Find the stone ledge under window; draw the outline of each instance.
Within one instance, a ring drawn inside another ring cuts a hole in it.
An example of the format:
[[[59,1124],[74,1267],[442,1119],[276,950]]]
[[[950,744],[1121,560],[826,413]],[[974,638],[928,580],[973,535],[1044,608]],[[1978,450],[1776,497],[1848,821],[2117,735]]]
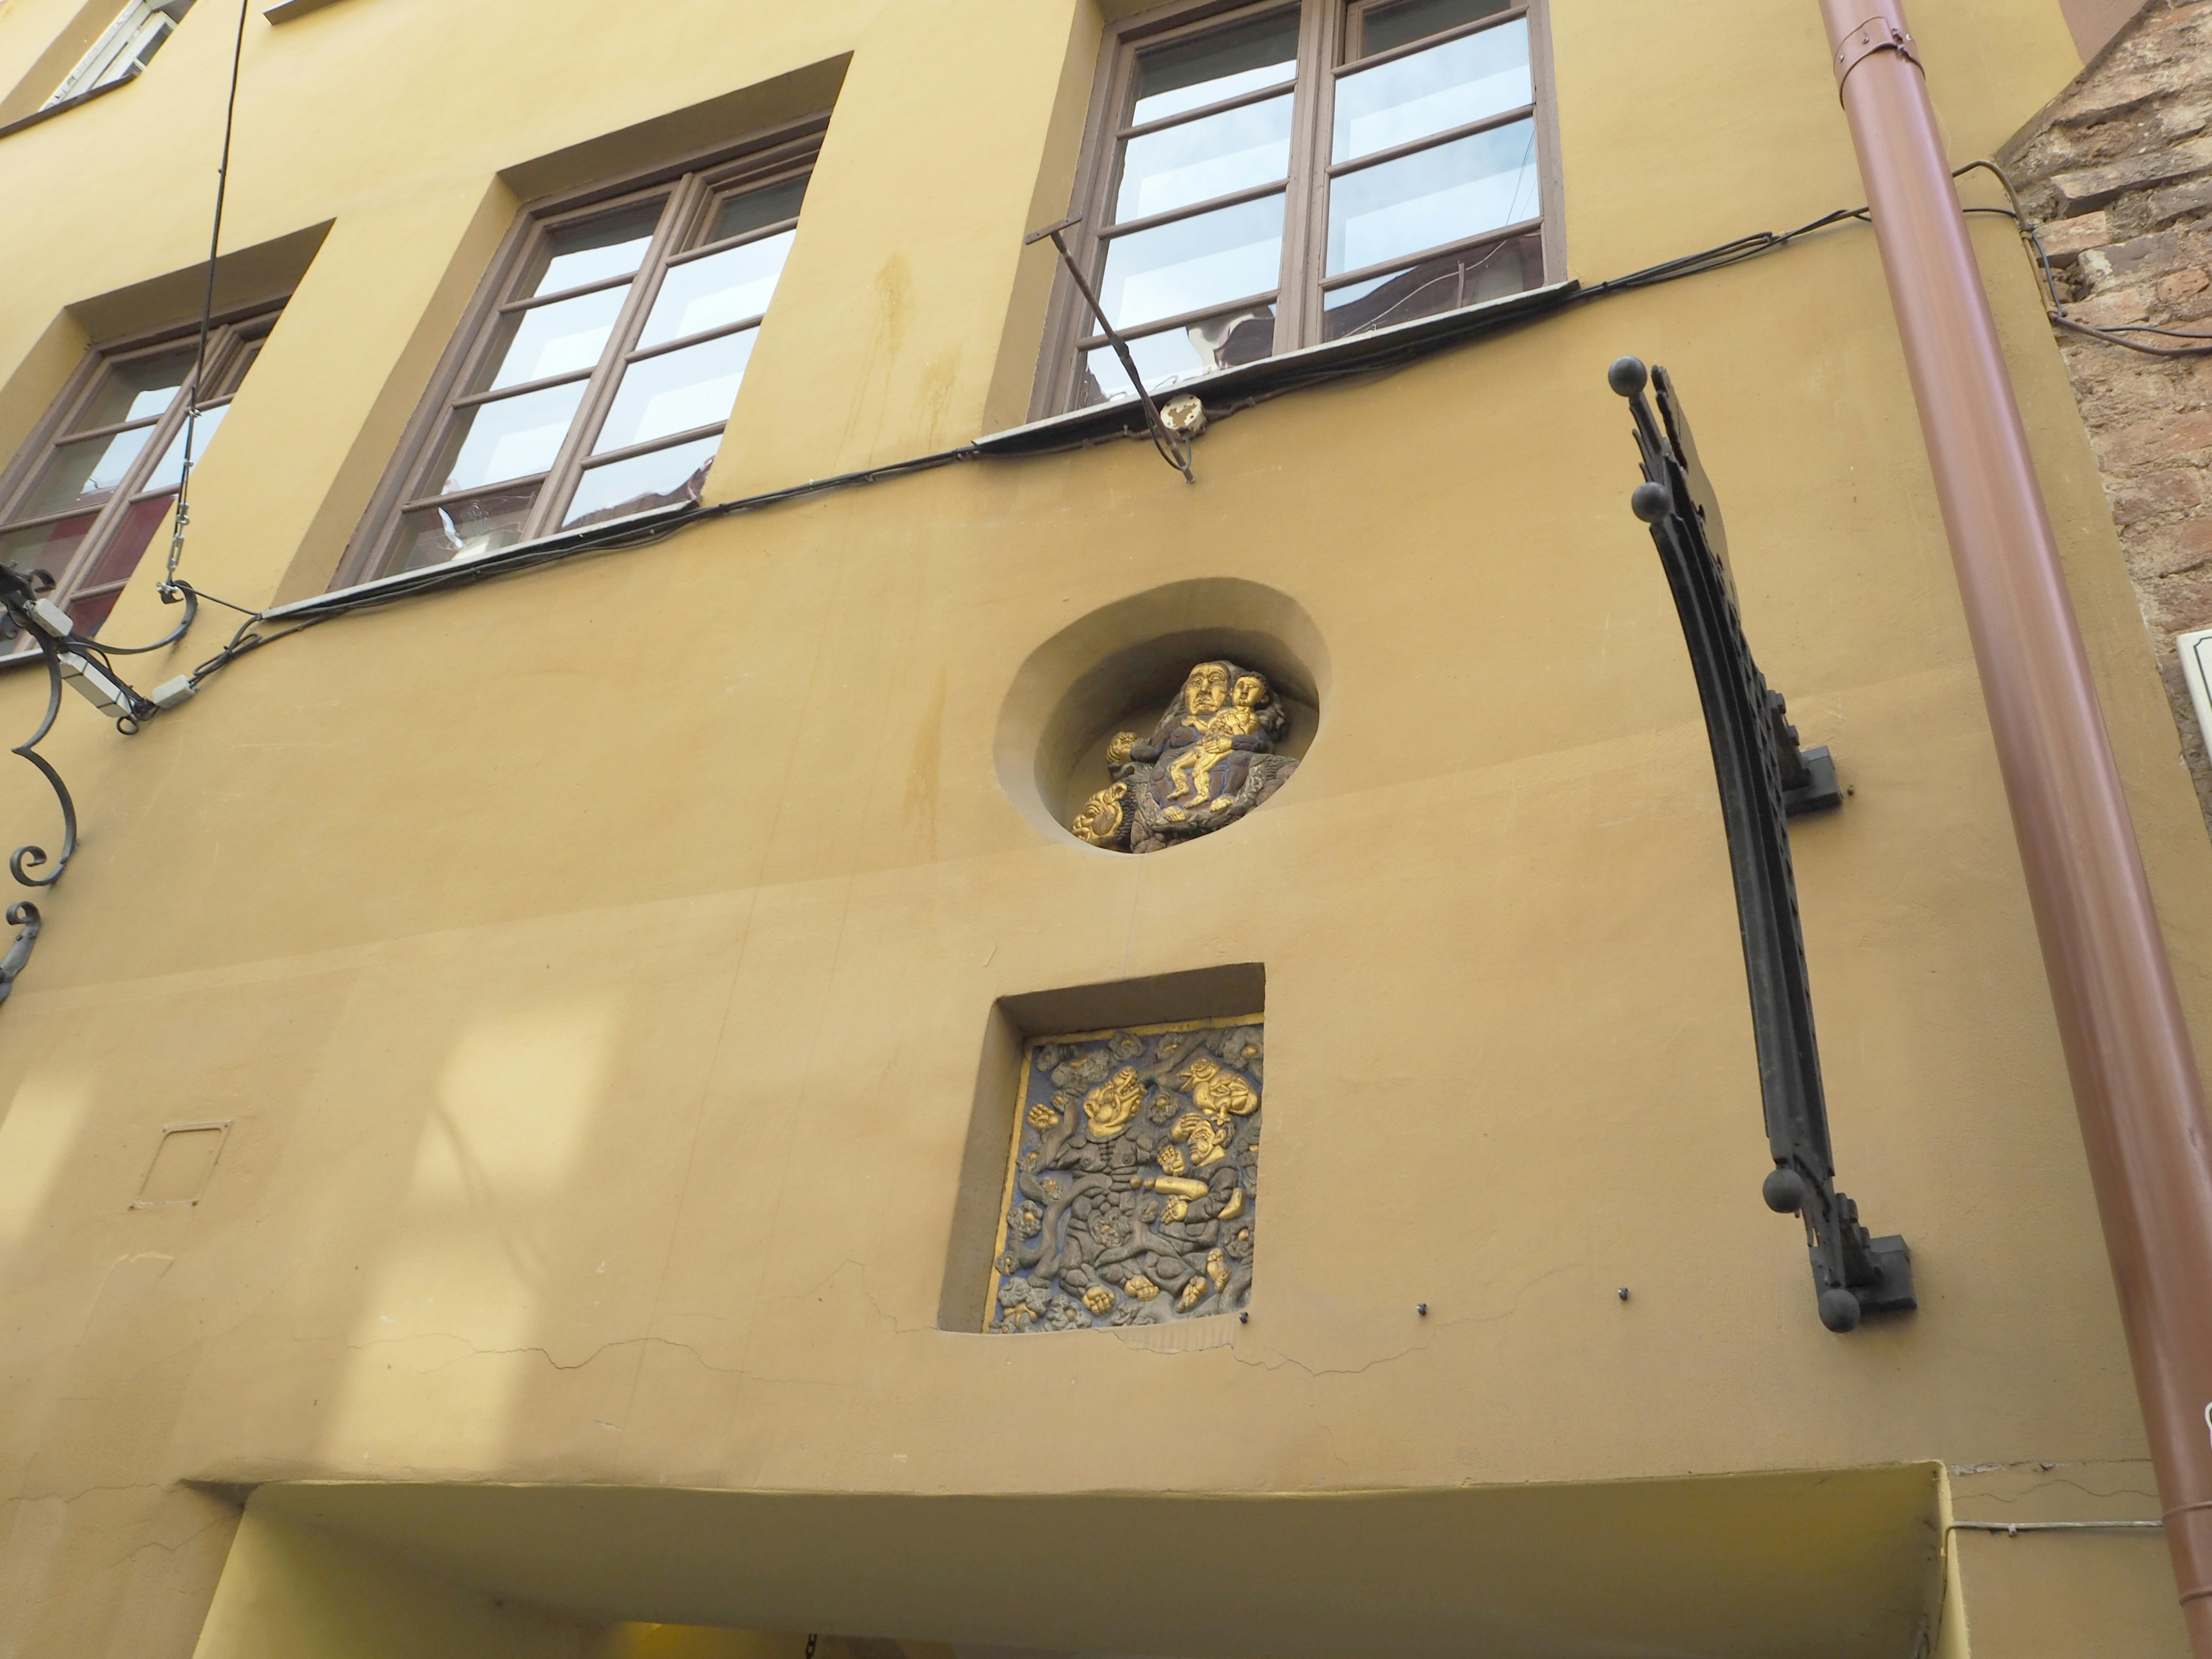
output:
[[[57,102],[0,126],[0,139],[70,111],[131,83],[143,71],[141,66],[133,68],[117,79]]]
[[[266,21],[272,25],[286,23],[334,3],[336,0],[278,0],[278,3],[267,7],[263,14]]]

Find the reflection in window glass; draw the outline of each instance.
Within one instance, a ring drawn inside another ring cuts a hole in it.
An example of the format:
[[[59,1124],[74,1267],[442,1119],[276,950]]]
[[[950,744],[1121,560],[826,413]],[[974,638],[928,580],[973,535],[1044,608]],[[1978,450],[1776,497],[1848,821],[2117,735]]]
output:
[[[665,201],[655,200],[595,219],[557,229],[548,235],[535,281],[527,285],[528,297],[545,295],[634,273],[643,261]]]
[[[1524,119],[1337,178],[1331,185],[1326,271],[1329,275],[1358,270],[1535,217],[1540,210],[1533,122]]]
[[[188,348],[114,364],[70,425],[70,431],[86,431],[158,416],[166,411],[173,396],[190,375],[196,351]]]
[[[39,568],[57,578],[64,574],[94,526],[96,514],[86,514],[42,526],[0,534],[0,563],[22,575]]]
[[[483,362],[491,372],[475,390],[495,390],[573,373],[586,373],[598,363],[630,289],[628,284],[507,313],[500,319]]]
[[[638,361],[629,367],[592,452],[601,454],[726,421],[732,411],[758,331],[748,330]]]
[[[516,544],[537,493],[534,487],[512,491],[491,492],[460,501],[410,512],[402,516],[398,550],[391,568],[395,571],[410,570],[460,557],[483,555]]]
[[[1236,311],[1129,341],[1128,344],[1148,392],[1157,393],[1184,380],[1267,358],[1273,350],[1274,315],[1272,305]],[[1087,351],[1079,404],[1092,404],[1134,395],[1126,372],[1110,345]]]
[[[1203,309],[1228,301],[1271,292],[1279,281],[1284,198],[1279,193],[1138,232],[1110,241],[1101,287],[1102,303],[1116,329],[1133,328],[1158,319]]]
[[[1325,294],[1323,338],[1331,340],[1504,297],[1540,285],[1542,279],[1540,239],[1532,234],[1440,257],[1400,271],[1331,289]]]
[[[696,499],[721,440],[719,434],[586,470],[562,525],[565,529]]]
[[[1125,148],[1121,180],[1115,215],[1117,222],[1144,218],[1281,179],[1288,173],[1292,98],[1285,95],[1182,123],[1131,139]]]
[[[797,217],[811,179],[806,175],[775,185],[730,196],[720,203],[704,240],[710,244]]]
[[[1362,56],[1372,56],[1510,9],[1514,0],[1401,0],[1401,3],[1375,6],[1365,11],[1362,32]]]
[[[641,349],[750,319],[764,313],[795,239],[795,231],[788,231],[671,268],[640,337]]]
[[[434,495],[544,472],[552,466],[587,384],[579,381],[471,406],[458,413],[438,465],[433,468]]]
[[[1144,125],[1269,86],[1290,82],[1295,75],[1298,21],[1294,9],[1193,40],[1157,48],[1140,55],[1131,125]]]
[[[153,434],[149,425],[128,429],[110,437],[80,441],[58,446],[17,515],[33,517],[102,501],[118,487]]]
[[[1332,160],[1340,163],[1416,141],[1428,136],[1525,106],[1533,100],[1527,21],[1520,19],[1346,76],[1338,82]]]

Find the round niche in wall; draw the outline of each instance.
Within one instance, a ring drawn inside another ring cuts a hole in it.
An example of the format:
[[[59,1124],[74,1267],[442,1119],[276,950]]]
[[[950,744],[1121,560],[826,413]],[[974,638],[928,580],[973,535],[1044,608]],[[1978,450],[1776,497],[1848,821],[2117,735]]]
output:
[[[1317,629],[1300,605],[1278,590],[1238,578],[1205,578],[1170,584],[1103,606],[1053,635],[1024,661],[1001,711],[995,748],[1000,780],[1018,808],[1040,825],[1115,853],[1158,852],[1228,827],[1261,807],[1291,781],[1318,730],[1327,679],[1327,656]]]

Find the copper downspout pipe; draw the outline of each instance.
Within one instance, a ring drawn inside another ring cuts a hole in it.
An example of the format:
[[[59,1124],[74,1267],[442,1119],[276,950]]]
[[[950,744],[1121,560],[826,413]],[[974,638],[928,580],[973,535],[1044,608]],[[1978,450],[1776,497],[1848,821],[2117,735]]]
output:
[[[2197,1070],[2044,501],[1917,54],[1897,0],[1820,0],[1956,571],[2068,1062],[2166,1516],[2166,1528],[2194,1654],[2212,1659],[2212,1149]]]

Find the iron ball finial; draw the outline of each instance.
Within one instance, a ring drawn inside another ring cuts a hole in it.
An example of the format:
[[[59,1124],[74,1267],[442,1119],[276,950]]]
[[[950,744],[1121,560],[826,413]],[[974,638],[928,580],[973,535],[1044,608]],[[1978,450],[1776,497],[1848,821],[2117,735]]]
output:
[[[1823,1325],[1830,1331],[1838,1334],[1844,1334],[1855,1329],[1861,1322],[1862,1310],[1858,1298],[1848,1289],[1835,1287],[1822,1291],[1818,1300],[1819,1316]]]
[[[1624,356],[1613,362],[1607,371],[1607,382],[1613,391],[1625,398],[1632,398],[1644,390],[1648,383],[1649,376],[1644,364],[1633,356]]]
[[[1778,1166],[1766,1176],[1762,1186],[1762,1197],[1769,1208],[1778,1213],[1796,1213],[1801,1211],[1808,1195],[1807,1185],[1802,1176],[1795,1170],[1787,1166]]]
[[[1638,486],[1632,494],[1630,503],[1632,514],[1648,525],[1656,523],[1667,517],[1672,507],[1671,494],[1666,486],[1656,482],[1647,482]]]

